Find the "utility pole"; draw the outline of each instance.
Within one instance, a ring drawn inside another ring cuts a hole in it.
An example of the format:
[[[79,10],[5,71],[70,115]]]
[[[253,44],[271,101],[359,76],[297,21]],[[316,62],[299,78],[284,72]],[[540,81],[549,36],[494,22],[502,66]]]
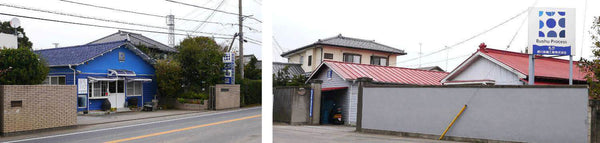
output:
[[[241,78],[243,81],[244,77],[244,62],[243,45],[243,37],[244,39],[243,32],[243,25],[242,8],[242,0],[239,0],[239,30],[238,34],[239,38],[239,48],[240,68],[240,72]]]

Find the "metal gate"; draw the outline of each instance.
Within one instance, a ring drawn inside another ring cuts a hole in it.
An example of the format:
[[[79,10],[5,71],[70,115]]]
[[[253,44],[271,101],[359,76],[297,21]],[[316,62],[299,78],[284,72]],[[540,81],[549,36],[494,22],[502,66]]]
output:
[[[216,110],[216,95],[215,86],[210,86],[209,89],[209,94],[207,106],[207,110]]]

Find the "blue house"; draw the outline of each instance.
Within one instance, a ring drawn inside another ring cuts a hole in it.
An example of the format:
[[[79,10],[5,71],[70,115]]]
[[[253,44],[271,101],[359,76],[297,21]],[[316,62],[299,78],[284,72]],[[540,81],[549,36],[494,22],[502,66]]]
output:
[[[127,109],[128,100],[137,99],[137,106],[141,107],[144,102],[151,102],[155,97],[157,88],[155,80],[153,80],[155,70],[153,66],[154,61],[147,55],[138,49],[130,42],[126,40],[84,45],[40,50],[34,51],[42,57],[47,63],[50,68],[50,72],[44,84],[56,84],[77,85],[77,93],[72,93],[78,98],[78,111],[100,110],[103,102],[107,100],[111,103],[111,108],[123,109]]]

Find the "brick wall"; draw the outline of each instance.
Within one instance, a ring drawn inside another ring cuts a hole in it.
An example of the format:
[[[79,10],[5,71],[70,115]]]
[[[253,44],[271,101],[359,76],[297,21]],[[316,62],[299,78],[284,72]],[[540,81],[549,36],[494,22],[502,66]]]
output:
[[[218,83],[215,87],[216,99],[215,108],[218,110],[222,109],[235,108],[239,108],[240,106],[240,85],[219,84]]]
[[[0,85],[0,103],[2,103],[0,108],[4,111],[0,114],[1,120],[1,133],[8,133],[41,129],[69,126],[77,124],[77,115],[76,111],[77,107],[76,86],[72,85]],[[21,100],[21,107],[11,107],[11,104],[19,103],[17,102]]]

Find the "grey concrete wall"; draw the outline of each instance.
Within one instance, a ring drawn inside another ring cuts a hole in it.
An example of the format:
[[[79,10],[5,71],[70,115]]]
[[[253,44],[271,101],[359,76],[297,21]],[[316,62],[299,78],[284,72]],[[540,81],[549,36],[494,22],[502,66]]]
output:
[[[305,93],[301,95],[297,93],[300,87],[275,87],[274,89],[273,117],[273,121],[279,122],[283,122],[291,124],[305,124],[309,122],[309,112],[310,92],[310,88],[305,88]]]
[[[492,87],[385,87],[365,87],[363,96],[362,125],[363,129],[432,135],[440,135],[464,105],[469,105],[462,115],[448,132],[447,136],[508,141],[557,143],[572,142],[587,142],[588,126],[586,122],[587,118],[588,92],[585,86],[574,86],[570,88],[542,87],[533,88],[529,86],[494,86]]]

